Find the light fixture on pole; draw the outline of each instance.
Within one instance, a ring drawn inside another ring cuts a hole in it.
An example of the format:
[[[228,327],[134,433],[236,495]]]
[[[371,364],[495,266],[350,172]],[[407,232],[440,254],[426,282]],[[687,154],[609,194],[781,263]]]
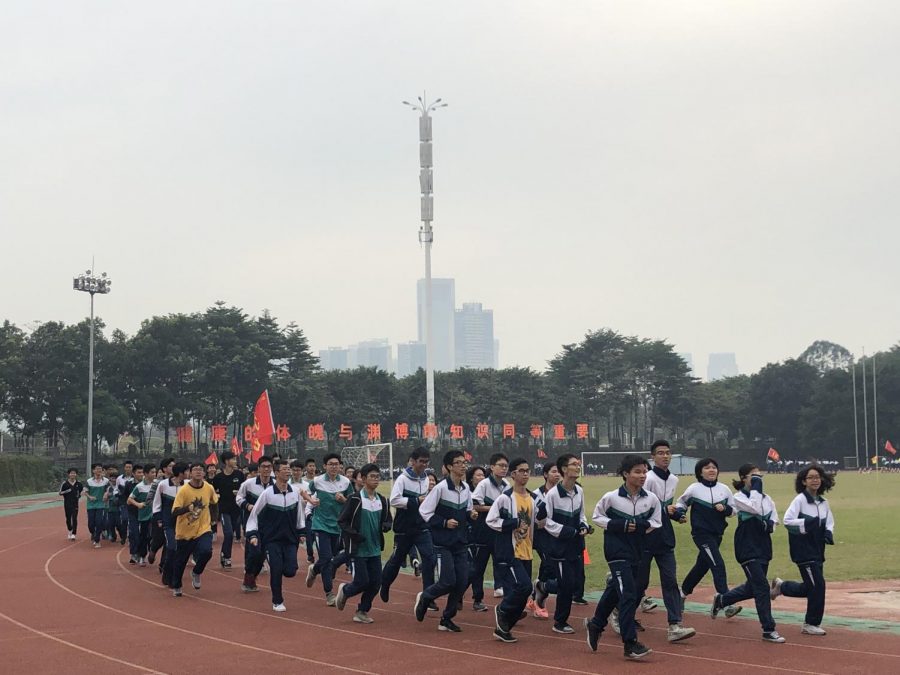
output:
[[[427,421],[432,424],[435,422],[434,365],[432,318],[431,248],[433,241],[433,186],[432,119],[430,114],[438,108],[447,107],[448,103],[442,103],[440,97],[429,104],[423,92],[423,96],[417,98],[418,103],[401,102],[419,114],[419,130],[420,144],[419,148],[420,166],[420,204],[422,224],[419,231],[419,241],[424,245],[425,257],[425,328],[426,353],[426,407]]]
[[[90,328],[89,351],[89,369],[87,435],[86,464],[87,468],[87,476],[91,476],[93,434],[92,429],[94,373],[93,367],[94,357],[94,294],[109,294],[112,281],[105,272],[98,276],[94,274],[92,269],[85,272],[73,278],[73,290],[90,293]]]

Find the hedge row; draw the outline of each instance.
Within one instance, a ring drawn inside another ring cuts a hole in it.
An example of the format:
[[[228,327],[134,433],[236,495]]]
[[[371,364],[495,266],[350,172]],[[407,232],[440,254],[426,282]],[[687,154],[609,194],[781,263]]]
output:
[[[39,493],[57,489],[62,480],[62,472],[48,459],[32,456],[4,454],[0,456],[0,497],[5,496]]]

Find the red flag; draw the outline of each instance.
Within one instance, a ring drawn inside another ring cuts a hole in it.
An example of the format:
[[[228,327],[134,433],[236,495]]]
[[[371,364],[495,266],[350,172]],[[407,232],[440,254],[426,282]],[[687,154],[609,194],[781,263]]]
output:
[[[892,455],[896,455],[897,451],[888,439],[885,444],[884,448],[886,452],[891,454]]]
[[[474,461],[473,460],[473,456],[468,451],[464,451],[464,459],[468,462]]]
[[[257,437],[252,442],[252,450],[250,454],[250,461],[254,462],[258,462],[262,457],[264,453],[264,446]]]
[[[256,436],[263,445],[270,445],[274,442],[275,427],[270,404],[268,393],[266,389],[259,397],[255,405],[254,412],[254,424]]]
[[[780,462],[780,455],[776,449],[770,447],[767,454],[767,458],[775,462]]]
[[[546,453],[541,449],[539,448],[537,451],[537,457],[540,459],[547,459],[548,457]]]
[[[214,465],[218,464],[218,458],[214,450],[208,456],[203,462],[207,465]]]
[[[234,456],[239,456],[242,452],[242,448],[238,441],[237,436],[232,437],[230,451],[236,455]]]

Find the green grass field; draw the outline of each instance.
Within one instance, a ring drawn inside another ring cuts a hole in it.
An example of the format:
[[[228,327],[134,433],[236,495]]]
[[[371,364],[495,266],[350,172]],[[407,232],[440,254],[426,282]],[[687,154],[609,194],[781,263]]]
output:
[[[838,474],[836,488],[827,496],[835,517],[835,545],[826,548],[826,579],[830,581],[900,578],[900,485],[900,474],[862,474],[847,472]],[[603,558],[603,531],[595,527],[595,533],[586,539],[592,564],[586,567],[587,592],[601,590],[608,569]],[[790,561],[786,530],[780,525],[773,535],[774,558],[770,566],[770,576],[797,578],[797,567]],[[795,495],[792,474],[766,475],[764,489],[775,502],[780,518]],[[678,576],[680,581],[693,564],[697,554],[690,535],[690,523],[676,525]],[[589,517],[602,494],[620,485],[622,481],[611,477],[585,477],[581,482],[586,492],[585,508]],[[732,541],[737,519],[731,518],[723,539],[722,554],[728,566],[729,583],[733,585],[744,581],[744,573],[734,559]],[[678,495],[693,481],[693,477],[683,476],[680,481]],[[730,484],[735,474],[722,474],[721,480]],[[655,565],[651,585],[659,585]],[[393,542],[389,539],[386,543],[386,553],[390,551]],[[535,479],[529,487],[536,488],[540,483]],[[711,578],[707,577],[702,583],[711,585]]]

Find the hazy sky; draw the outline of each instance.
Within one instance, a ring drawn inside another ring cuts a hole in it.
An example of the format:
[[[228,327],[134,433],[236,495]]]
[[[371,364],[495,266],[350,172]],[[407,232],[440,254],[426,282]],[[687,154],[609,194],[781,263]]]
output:
[[[201,310],[220,299],[254,314],[267,307],[283,322],[297,321],[315,349],[383,336],[397,342],[416,338],[416,281],[424,272],[418,241],[418,134],[415,114],[399,104],[425,90],[451,104],[435,115],[435,276],[455,276],[457,302],[476,300],[493,309],[502,365],[543,366],[561,347],[600,327],[672,341],[705,374],[707,352],[734,351],[742,373],[797,354],[816,338],[836,341],[856,352],[888,348],[900,339],[900,313],[897,308],[900,195],[900,5],[894,0],[737,2],[464,1],[444,2],[49,2],[5,0],[0,8],[0,228],[5,282],[0,290],[0,316],[20,324],[48,320],[78,321],[87,314],[88,298],[71,290],[71,277],[95,260],[114,280],[113,293],[98,300],[100,317],[131,334],[150,315]]]

